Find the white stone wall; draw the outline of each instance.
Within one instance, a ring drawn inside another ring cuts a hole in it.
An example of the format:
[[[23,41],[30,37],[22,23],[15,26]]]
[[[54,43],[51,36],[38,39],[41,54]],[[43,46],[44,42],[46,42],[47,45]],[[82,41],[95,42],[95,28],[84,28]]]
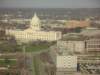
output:
[[[52,31],[48,32],[42,31],[26,31],[12,30],[7,30],[6,33],[7,35],[11,35],[15,36],[16,40],[25,41],[33,41],[37,40],[46,41],[55,41],[61,39],[61,35],[62,37],[61,32],[56,32]]]

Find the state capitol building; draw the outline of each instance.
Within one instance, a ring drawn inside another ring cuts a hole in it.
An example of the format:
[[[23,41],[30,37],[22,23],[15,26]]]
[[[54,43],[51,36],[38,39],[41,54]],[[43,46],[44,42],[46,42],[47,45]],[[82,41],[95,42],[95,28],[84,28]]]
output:
[[[22,42],[28,42],[40,40],[41,41],[55,41],[61,39],[62,35],[60,31],[49,31],[41,30],[41,22],[37,15],[35,13],[34,15],[30,22],[30,27],[28,29],[22,30],[16,30],[18,29],[14,30],[10,29],[6,30],[6,34],[9,35],[14,36],[17,41]]]

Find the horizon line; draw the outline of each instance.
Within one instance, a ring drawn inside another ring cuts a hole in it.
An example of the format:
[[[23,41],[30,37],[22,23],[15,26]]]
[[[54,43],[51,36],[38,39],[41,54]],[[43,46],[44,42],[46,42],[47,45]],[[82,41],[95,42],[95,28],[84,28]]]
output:
[[[0,9],[89,9],[87,8],[92,9],[94,8],[99,9],[100,7],[79,7],[71,8],[73,7],[68,8],[60,7],[62,8],[58,7],[45,7],[47,8],[42,7],[38,7],[34,8],[30,7],[0,7]]]

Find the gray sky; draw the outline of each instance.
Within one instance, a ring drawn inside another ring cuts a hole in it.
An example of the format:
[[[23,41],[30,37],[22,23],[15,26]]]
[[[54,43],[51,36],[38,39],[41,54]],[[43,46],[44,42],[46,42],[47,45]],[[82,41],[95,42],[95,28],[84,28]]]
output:
[[[6,7],[11,8],[15,8],[13,7],[18,8],[22,7],[23,9],[23,7],[27,8],[25,7],[30,8],[100,8],[100,0],[0,0],[0,8],[5,8],[3,7],[8,8]]]

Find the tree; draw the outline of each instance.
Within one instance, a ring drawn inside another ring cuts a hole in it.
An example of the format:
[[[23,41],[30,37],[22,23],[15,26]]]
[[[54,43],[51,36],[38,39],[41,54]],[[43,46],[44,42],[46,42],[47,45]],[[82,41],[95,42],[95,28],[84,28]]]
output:
[[[7,71],[6,75],[10,75],[9,71],[8,73]]]
[[[10,64],[10,60],[7,58],[5,58],[4,62],[5,60],[5,64],[9,65]]]
[[[76,29],[75,27],[75,31],[76,33],[80,33],[82,28],[81,27],[77,27]]]

